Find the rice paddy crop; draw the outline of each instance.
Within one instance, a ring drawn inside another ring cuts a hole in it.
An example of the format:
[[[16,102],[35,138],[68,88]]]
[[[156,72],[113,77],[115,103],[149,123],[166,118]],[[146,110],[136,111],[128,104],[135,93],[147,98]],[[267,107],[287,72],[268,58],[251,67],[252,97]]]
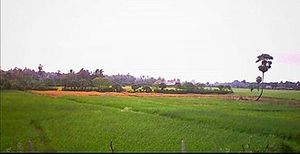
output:
[[[254,101],[236,100],[217,98],[161,97],[112,96],[65,96],[53,97],[18,91],[1,91],[1,152],[29,151],[50,152],[110,152],[110,142],[112,141],[115,152],[181,152],[181,145],[183,139],[188,152],[287,152],[300,152],[300,111],[299,107],[287,104],[283,98],[280,105],[270,102],[258,103]],[[299,100],[298,93],[289,95]],[[283,95],[289,94],[290,91],[283,91]]]

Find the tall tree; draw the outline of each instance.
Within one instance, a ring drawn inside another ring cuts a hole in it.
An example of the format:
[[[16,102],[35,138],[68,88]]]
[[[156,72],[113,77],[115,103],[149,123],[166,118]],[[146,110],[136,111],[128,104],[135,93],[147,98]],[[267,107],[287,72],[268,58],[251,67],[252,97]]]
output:
[[[43,69],[42,71],[43,67],[41,64],[39,64],[38,69],[38,73],[40,80],[42,78],[43,74]]]
[[[257,57],[259,59],[255,62],[258,63],[256,62],[261,62],[261,65],[258,66],[258,68],[262,73],[262,77],[258,77],[256,78],[257,82],[261,84],[262,85],[261,88],[261,92],[259,96],[257,97],[256,101],[258,101],[261,97],[263,93],[263,89],[264,73],[267,72],[271,67],[272,61],[270,60],[273,60],[273,57],[268,54],[262,54]]]
[[[40,63],[38,67],[39,72],[41,72],[43,67]]]
[[[90,77],[90,72],[89,71],[84,69],[83,67],[79,72],[76,73],[77,77],[80,79],[89,79]]]
[[[94,73],[93,74],[93,78],[98,77],[104,77],[103,72],[104,72],[103,69],[96,69]]]
[[[70,69],[69,73],[67,75],[67,86],[75,89],[76,85],[76,75],[73,69]]]

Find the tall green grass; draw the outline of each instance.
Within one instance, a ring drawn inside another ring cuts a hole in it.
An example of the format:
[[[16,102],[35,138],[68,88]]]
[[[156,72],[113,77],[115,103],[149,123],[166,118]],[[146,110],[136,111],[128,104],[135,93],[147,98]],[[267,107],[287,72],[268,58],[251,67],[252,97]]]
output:
[[[185,140],[187,152],[215,152],[238,151],[249,151],[260,152],[269,151],[274,152],[300,151],[300,109],[292,106],[252,103],[248,101],[226,100],[211,98],[133,97],[91,96],[81,97],[77,96],[51,97],[16,91],[1,91],[1,151],[26,151],[28,139],[33,141],[33,151],[50,152],[110,152],[109,144],[112,139],[116,152],[181,152],[181,139]]]

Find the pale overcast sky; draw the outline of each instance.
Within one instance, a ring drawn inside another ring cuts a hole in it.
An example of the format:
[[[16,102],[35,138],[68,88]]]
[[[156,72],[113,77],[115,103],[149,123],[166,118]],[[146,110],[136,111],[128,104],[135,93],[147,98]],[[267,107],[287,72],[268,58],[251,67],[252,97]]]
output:
[[[262,53],[268,53],[274,57],[273,66],[266,74],[266,81],[300,81],[300,0],[167,0],[2,0],[1,10],[2,14],[1,51],[1,69],[5,70],[16,67],[22,68],[27,67],[37,70],[37,66],[41,63],[46,71],[59,71],[66,72],[70,69],[78,71],[82,68],[93,70],[100,68],[104,69],[104,74],[130,74],[136,76],[147,75],[155,77],[176,78],[183,80],[193,80],[201,82],[230,82],[236,79],[240,80],[255,81],[256,76],[261,75],[255,62],[258,55]]]

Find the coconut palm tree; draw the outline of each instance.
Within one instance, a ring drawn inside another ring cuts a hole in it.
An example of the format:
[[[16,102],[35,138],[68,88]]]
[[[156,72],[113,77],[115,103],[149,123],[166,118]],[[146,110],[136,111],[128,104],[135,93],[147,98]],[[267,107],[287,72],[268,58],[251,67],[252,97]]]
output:
[[[38,67],[39,72],[41,72],[43,67],[40,63]]]
[[[104,72],[103,69],[96,69],[94,73],[94,77],[104,77],[103,72]]]
[[[261,65],[258,66],[258,68],[262,73],[262,77],[260,77],[260,76],[256,78],[257,83],[261,83],[262,86],[264,79],[264,73],[268,71],[271,67],[272,61],[270,60],[273,60],[273,57],[267,54],[262,54],[257,57],[259,59],[255,62],[258,63],[256,62],[261,62]],[[263,85],[261,88],[261,92],[257,99],[255,100],[258,101],[260,99],[263,93]]]

